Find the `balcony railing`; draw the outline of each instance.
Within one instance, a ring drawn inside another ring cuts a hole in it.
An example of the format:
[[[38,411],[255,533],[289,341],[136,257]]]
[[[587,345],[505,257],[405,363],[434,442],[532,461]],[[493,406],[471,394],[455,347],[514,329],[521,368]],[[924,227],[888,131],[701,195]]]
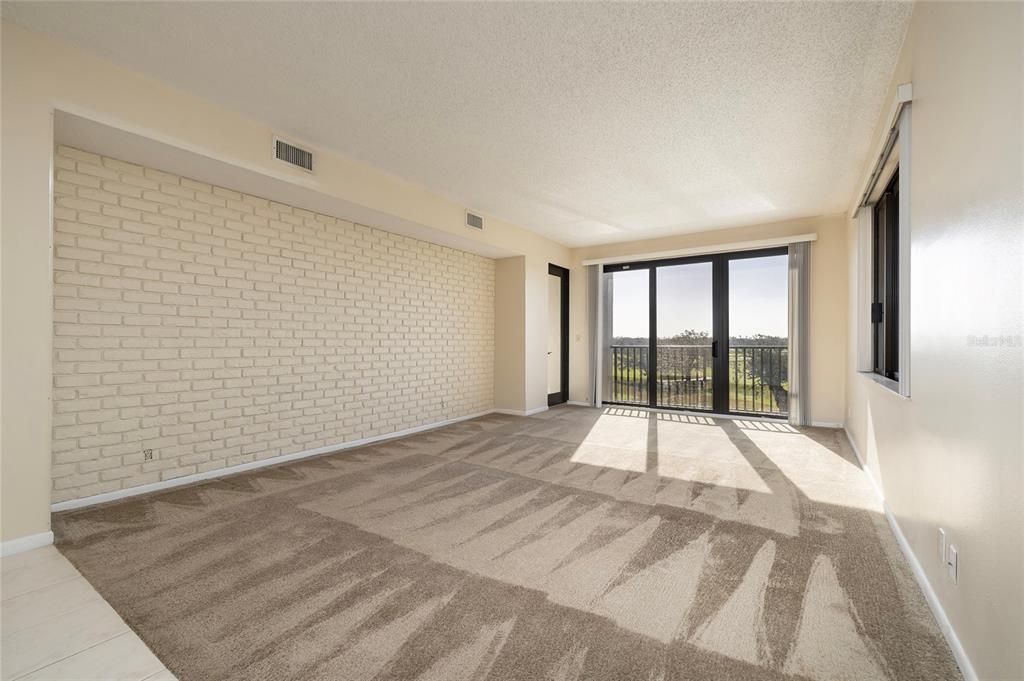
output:
[[[729,409],[734,412],[781,415],[788,413],[788,348],[781,346],[734,345],[729,347],[728,380]],[[711,345],[658,345],[657,374],[654,386],[656,406],[692,409],[713,409],[713,402]],[[649,406],[649,348],[645,346],[611,345],[610,361],[605,370],[605,401]]]

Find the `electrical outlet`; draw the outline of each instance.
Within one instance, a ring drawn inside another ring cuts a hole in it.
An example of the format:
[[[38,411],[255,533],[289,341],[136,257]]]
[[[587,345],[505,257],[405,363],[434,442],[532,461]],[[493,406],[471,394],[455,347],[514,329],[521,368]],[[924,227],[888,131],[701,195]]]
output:
[[[153,459],[153,449],[144,449],[143,452],[144,461],[149,461]]]
[[[945,564],[946,558],[946,534],[944,529],[940,527],[938,530],[938,548],[940,560]]]
[[[958,550],[954,545],[950,544],[948,547],[947,556],[947,567],[949,575],[955,585],[958,581]]]

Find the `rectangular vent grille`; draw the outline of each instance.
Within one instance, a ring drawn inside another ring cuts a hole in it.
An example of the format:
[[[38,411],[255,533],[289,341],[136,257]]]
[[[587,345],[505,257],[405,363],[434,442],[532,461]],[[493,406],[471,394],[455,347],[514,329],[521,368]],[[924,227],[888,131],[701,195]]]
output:
[[[312,152],[296,147],[279,139],[275,139],[275,157],[278,159],[296,166],[308,171],[312,172],[313,168],[313,156]]]
[[[472,228],[480,230],[484,229],[483,228],[483,218],[467,211],[466,216],[466,226]]]

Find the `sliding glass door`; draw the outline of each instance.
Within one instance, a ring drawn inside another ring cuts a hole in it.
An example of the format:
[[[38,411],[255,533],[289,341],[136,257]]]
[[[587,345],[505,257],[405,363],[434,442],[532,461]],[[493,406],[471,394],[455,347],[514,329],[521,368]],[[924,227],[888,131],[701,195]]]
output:
[[[607,403],[727,413],[786,416],[788,405],[788,260],[786,248],[604,266],[605,300],[605,343],[602,397]]]
[[[705,261],[653,268],[649,271],[656,280],[656,309],[657,329],[655,406],[689,409],[713,409],[713,330],[712,262]]]
[[[736,257],[729,260],[729,318],[728,322],[729,334],[729,411],[744,413],[786,414],[788,410],[788,258],[786,254],[754,257]]]
[[[649,269],[630,270],[626,267],[607,274],[606,302],[611,314],[611,336],[605,363],[605,390],[602,400],[613,403],[648,406],[650,401],[649,389],[650,311],[650,290]]]

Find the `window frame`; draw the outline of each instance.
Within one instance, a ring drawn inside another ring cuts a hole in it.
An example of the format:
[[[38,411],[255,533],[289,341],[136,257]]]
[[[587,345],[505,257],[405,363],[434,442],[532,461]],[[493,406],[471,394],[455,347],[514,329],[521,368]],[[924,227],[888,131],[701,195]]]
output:
[[[648,271],[648,345],[634,347],[647,348],[649,365],[646,389],[647,402],[605,400],[603,362],[599,365],[597,392],[601,397],[600,403],[637,408],[712,414],[716,415],[786,420],[792,412],[774,413],[731,409],[729,398],[729,366],[730,350],[729,315],[729,263],[738,260],[766,257],[789,256],[790,245],[739,250],[733,250],[689,256],[600,264],[599,274],[603,286],[601,319],[603,343],[599,356],[603,356],[611,341],[613,324],[611,306],[612,296],[608,292],[611,280],[607,275],[626,272]],[[657,269],[701,263],[711,264],[712,268],[712,303],[713,309],[712,406],[707,408],[683,407],[658,403],[657,377],[658,355],[657,334],[658,320]],[[786,347],[788,352],[792,345],[791,337]],[[787,311],[787,326],[792,309]],[[791,278],[786,286],[793,286]]]
[[[910,398],[911,392],[911,239],[911,135],[912,105],[908,83],[905,95],[893,104],[897,108],[890,134],[894,137],[887,146],[884,136],[880,143],[886,150],[879,158],[873,192],[867,195],[851,216],[857,221],[857,289],[855,297],[857,308],[857,346],[856,367],[858,374],[904,398]],[[891,377],[875,371],[874,334],[875,327],[872,321],[872,305],[874,301],[873,242],[877,199],[895,178],[897,184],[896,273],[892,276],[895,314],[894,327],[897,366]]]
[[[872,229],[871,276],[872,284],[871,303],[872,371],[880,376],[899,382],[899,245],[899,165],[872,207]]]

